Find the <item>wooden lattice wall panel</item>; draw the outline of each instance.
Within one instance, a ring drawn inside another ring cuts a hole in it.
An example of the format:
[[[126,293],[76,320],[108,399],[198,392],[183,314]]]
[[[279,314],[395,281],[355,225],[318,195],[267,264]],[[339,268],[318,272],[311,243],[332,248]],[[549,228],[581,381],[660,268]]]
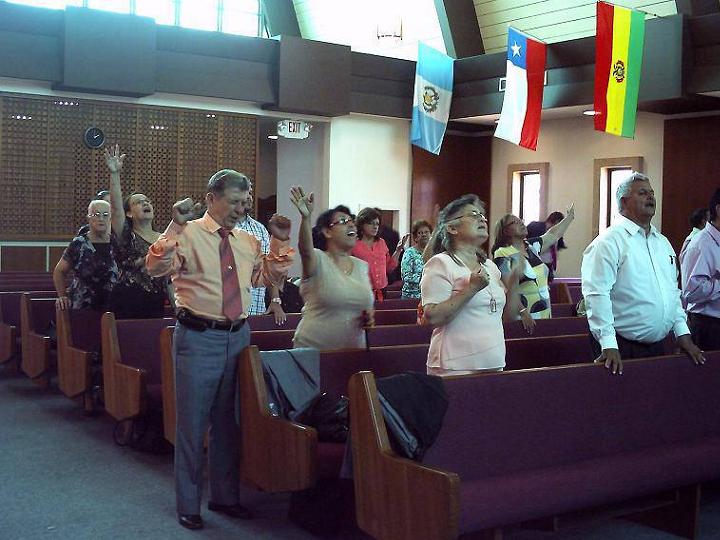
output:
[[[134,191],[144,193],[155,202],[155,228],[162,231],[170,218],[171,205],[179,198],[190,196],[197,200],[204,196],[207,180],[218,168],[231,168],[244,172],[254,180],[257,167],[257,119],[229,113],[146,106],[93,100],[0,94],[0,239],[54,240],[70,238],[86,220],[87,205],[97,192],[107,188],[109,179],[102,150],[90,150],[83,144],[82,137],[87,127],[98,126],[106,136],[106,146],[118,144],[127,155],[122,174],[123,191],[126,195]]]

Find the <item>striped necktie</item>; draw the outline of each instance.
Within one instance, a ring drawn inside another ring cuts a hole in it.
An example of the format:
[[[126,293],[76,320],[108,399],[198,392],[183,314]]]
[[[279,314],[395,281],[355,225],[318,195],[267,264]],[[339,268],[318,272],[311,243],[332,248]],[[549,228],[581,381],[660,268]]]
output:
[[[231,321],[236,321],[243,312],[240,286],[235,262],[230,241],[230,230],[221,228],[217,231],[222,238],[219,249],[222,280],[222,311],[224,316]]]

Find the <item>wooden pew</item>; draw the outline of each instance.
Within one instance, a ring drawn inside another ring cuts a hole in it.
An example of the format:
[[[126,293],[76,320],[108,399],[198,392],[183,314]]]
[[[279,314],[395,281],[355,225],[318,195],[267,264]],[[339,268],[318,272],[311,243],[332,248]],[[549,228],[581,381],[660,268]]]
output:
[[[56,343],[48,335],[49,328],[55,319],[55,298],[33,298],[29,293],[24,293],[21,298],[21,332],[22,354],[21,365],[22,371],[38,385],[45,387],[50,385],[51,372],[55,369]]]
[[[528,335],[523,326],[521,321],[515,321],[504,324],[505,339],[509,339],[527,337],[542,337],[556,335],[579,334],[584,333],[589,335],[589,329],[587,319],[582,317],[553,317],[555,318],[537,320],[535,328],[531,336]]]
[[[282,325],[278,326],[275,322],[274,315],[271,314],[267,315],[252,316],[248,318],[248,323],[250,326],[251,331],[287,330],[294,330],[297,326],[301,318],[301,313],[288,313],[286,322]]]
[[[168,326],[162,330],[160,336],[161,380],[162,390],[163,422],[163,430],[165,439],[172,444],[175,445],[176,429],[176,413],[174,363],[172,352],[174,326]]]
[[[401,291],[399,290],[388,290],[385,297],[387,299],[400,299],[401,297]]]
[[[17,372],[19,365],[21,346],[21,327],[20,305],[23,292],[0,292],[0,365],[13,361],[12,372]],[[51,297],[55,297],[55,291],[24,291],[32,297],[42,298]]]
[[[390,299],[380,302],[375,302],[374,306],[376,310],[407,309],[416,309],[419,303],[419,299]]]
[[[114,314],[108,312],[103,315],[101,321],[102,339],[103,376],[105,407],[107,413],[119,422],[128,419],[133,419],[146,413],[151,402],[158,407],[162,405],[160,342],[161,331],[174,323],[174,319],[130,319],[116,321]]]
[[[417,322],[417,309],[382,309],[376,310],[374,316],[376,325],[379,326],[401,324],[413,324]]]
[[[350,381],[350,408],[357,519],[359,527],[376,539],[450,539],[464,533],[476,533],[478,538],[502,539],[501,527],[554,516],[582,510],[672,491],[673,497],[627,517],[689,539],[696,537],[700,483],[716,479],[720,473],[720,417],[703,413],[720,408],[720,352],[712,352],[704,366],[695,366],[685,355],[626,361],[623,376],[612,376],[602,366],[591,364],[449,378],[444,381],[450,404],[440,434],[421,464],[399,457],[391,450],[372,373],[355,374]]]
[[[58,387],[68,397],[72,399],[82,396],[86,411],[90,412],[94,408],[90,393],[92,382],[93,363],[97,363],[101,348],[101,322],[102,312],[84,309],[80,310],[56,310],[57,332]]]
[[[551,304],[552,316],[557,318],[566,317],[574,317],[577,315],[576,310],[576,304],[572,303],[565,303],[561,304]]]

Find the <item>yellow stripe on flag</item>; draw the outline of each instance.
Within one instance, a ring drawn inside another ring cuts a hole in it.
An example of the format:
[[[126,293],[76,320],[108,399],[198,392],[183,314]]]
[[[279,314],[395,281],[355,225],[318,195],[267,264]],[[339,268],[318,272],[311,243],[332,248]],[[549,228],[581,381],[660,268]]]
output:
[[[611,66],[607,91],[607,113],[606,132],[618,135],[622,133],[624,111],[625,105],[629,42],[631,22],[631,10],[615,6],[613,22],[613,33]]]

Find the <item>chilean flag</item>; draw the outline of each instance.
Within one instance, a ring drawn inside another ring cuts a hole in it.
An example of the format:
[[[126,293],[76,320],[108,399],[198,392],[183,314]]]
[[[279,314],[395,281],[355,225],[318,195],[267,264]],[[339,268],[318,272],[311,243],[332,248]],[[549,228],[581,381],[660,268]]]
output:
[[[494,136],[532,150],[536,149],[540,125],[543,95],[546,57],[546,45],[528,37],[511,26],[508,31],[508,39],[506,85],[501,114]]]

